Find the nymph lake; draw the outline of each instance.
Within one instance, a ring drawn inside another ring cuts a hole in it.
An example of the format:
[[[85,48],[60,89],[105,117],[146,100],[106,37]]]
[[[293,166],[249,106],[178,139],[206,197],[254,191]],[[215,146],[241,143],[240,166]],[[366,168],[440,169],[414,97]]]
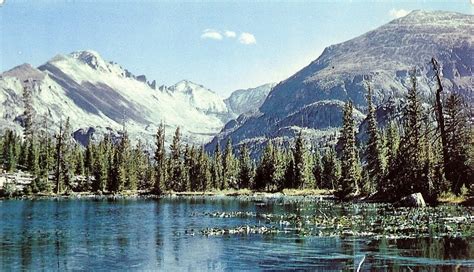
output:
[[[474,269],[473,209],[454,205],[423,208],[396,208],[390,205],[339,203],[316,198],[292,197],[254,198],[250,197],[166,197],[158,199],[133,198],[123,199],[62,199],[0,200],[0,271],[23,270],[105,270],[160,270],[164,271],[183,270],[199,271],[246,270],[286,270],[290,269],[311,270],[405,270],[421,268],[451,271],[457,268],[468,271]]]

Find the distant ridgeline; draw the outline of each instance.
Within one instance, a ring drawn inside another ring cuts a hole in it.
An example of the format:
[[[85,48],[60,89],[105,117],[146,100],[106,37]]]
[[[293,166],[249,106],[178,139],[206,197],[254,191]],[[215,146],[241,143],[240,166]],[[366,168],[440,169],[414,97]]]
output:
[[[21,134],[24,120],[22,95],[25,87],[31,89],[32,109],[36,124],[46,120],[48,128],[51,132],[58,129],[61,122],[65,122],[65,117],[70,117],[70,125],[76,140],[85,146],[90,138],[96,140],[106,134],[116,137],[125,125],[134,143],[139,139],[151,147],[154,133],[161,122],[165,123],[168,129],[174,129],[179,126],[182,130],[184,139],[187,143],[203,144],[209,141],[230,120],[247,111],[257,110],[274,84],[267,84],[256,88],[235,91],[229,98],[224,99],[214,92],[200,85],[184,80],[170,86],[157,86],[156,81],[148,81],[144,75],[136,76],[116,63],[104,61],[96,51],[78,51],[67,55],[59,55],[37,68],[24,64],[0,74],[0,128],[10,128]],[[168,137],[167,144],[172,139]]]

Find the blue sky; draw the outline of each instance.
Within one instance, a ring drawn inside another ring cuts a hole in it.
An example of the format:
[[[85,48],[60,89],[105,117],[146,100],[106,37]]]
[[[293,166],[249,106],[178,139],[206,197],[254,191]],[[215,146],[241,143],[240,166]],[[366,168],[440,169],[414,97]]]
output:
[[[202,2],[112,1],[38,1],[0,0],[5,2],[0,7],[0,70],[4,71],[26,62],[38,66],[59,53],[65,54],[76,50],[91,49],[97,51],[107,60],[117,62],[135,74],[145,74],[150,79],[156,79],[159,84],[171,85],[184,78],[202,84],[223,95],[227,95],[235,89],[253,87],[264,83],[284,80],[317,58],[325,47],[358,36],[414,9],[435,10],[447,10],[473,14],[474,6],[469,0],[449,1],[379,1],[375,2],[345,1],[296,1],[288,2],[260,1],[233,2],[225,1]]]

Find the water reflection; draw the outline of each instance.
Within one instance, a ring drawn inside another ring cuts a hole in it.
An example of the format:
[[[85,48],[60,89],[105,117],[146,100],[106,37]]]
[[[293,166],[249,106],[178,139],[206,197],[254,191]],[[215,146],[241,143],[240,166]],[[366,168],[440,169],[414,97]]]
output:
[[[417,268],[452,270],[457,267],[473,269],[474,247],[473,238],[426,238],[389,240],[384,238],[376,240],[353,238],[302,236],[295,233],[264,235],[242,235],[207,237],[199,234],[198,230],[210,227],[229,228],[245,225],[267,225],[266,219],[243,217],[224,218],[192,215],[218,211],[242,211],[280,215],[290,213],[302,218],[313,213],[336,214],[359,214],[363,217],[380,216],[389,211],[384,207],[361,209],[356,204],[335,208],[330,205],[307,202],[262,202],[242,201],[232,198],[205,199],[201,198],[177,199],[170,198],[157,200],[18,200],[0,201],[0,270],[165,270],[260,270],[265,269],[354,270],[360,265],[365,270],[386,269],[396,271]],[[185,235],[187,230],[197,230],[195,235]]]

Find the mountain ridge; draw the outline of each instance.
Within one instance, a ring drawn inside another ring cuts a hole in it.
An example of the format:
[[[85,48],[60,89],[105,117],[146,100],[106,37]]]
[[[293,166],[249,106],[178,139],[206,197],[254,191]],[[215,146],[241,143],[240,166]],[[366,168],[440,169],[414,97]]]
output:
[[[0,103],[2,104],[0,126],[10,128],[21,132],[22,100],[23,88],[28,85],[33,91],[33,107],[38,118],[48,117],[52,123],[51,129],[57,129],[58,124],[65,121],[66,116],[70,116],[71,124],[78,139],[82,141],[87,138],[80,134],[93,131],[96,135],[113,132],[118,133],[124,123],[132,138],[142,139],[152,145],[153,136],[159,123],[165,122],[169,131],[181,126],[185,142],[202,144],[206,142],[222,128],[224,124],[235,116],[227,107],[223,99],[216,92],[185,79],[169,87],[162,85],[156,88],[156,81],[149,82],[144,75],[136,76],[115,62],[105,60],[94,50],[83,50],[70,53],[57,55],[36,68],[28,64],[22,64],[0,74]],[[168,132],[168,138],[173,134]]]
[[[335,100],[343,102],[352,100],[357,114],[366,112],[366,91],[365,82],[370,81],[374,94],[373,100],[379,105],[389,100],[399,101],[404,98],[410,85],[410,72],[417,66],[418,86],[423,96],[429,100],[434,89],[433,73],[430,61],[433,56],[442,64],[443,84],[446,90],[462,93],[471,104],[474,100],[472,93],[474,84],[472,55],[474,55],[474,16],[459,13],[436,11],[413,11],[406,16],[399,18],[347,41],[326,47],[320,56],[288,78],[278,83],[271,91],[258,111],[252,116],[247,115],[244,122],[240,122],[238,126],[232,126],[232,130],[222,130],[207,147],[211,151],[218,141],[223,146],[229,137],[236,146],[240,142],[257,141],[282,138],[289,142],[300,127],[317,131],[313,138],[320,138],[319,132],[332,133],[340,127],[340,121],[329,126],[323,122],[314,122],[310,120],[321,120],[328,114],[338,116],[342,111],[342,105],[330,102]],[[322,103],[332,107],[332,111],[323,110]]]

